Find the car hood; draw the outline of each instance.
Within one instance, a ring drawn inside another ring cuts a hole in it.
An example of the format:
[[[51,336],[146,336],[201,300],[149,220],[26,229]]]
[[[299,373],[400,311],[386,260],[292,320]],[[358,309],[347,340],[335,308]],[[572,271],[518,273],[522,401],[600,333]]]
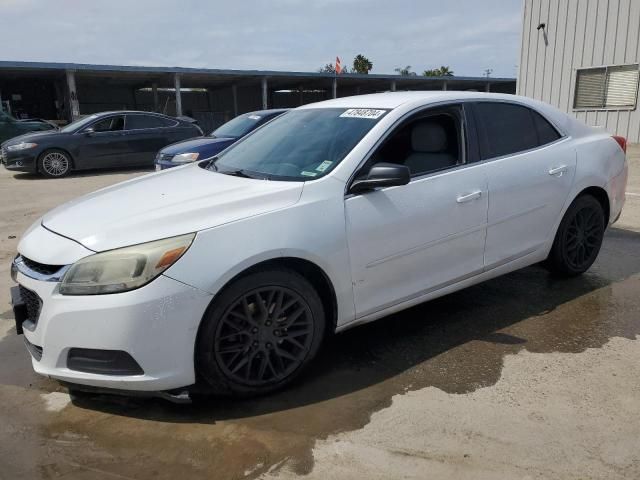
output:
[[[11,145],[18,144],[24,142],[36,142],[45,138],[49,138],[53,135],[68,135],[51,128],[50,130],[36,131],[23,134],[12,138],[3,143],[3,145]]]
[[[197,165],[188,165],[130,180],[95,192],[79,198],[54,209],[43,217],[42,224],[45,228],[76,241],[93,251],[102,251],[203,230],[238,220],[291,206],[299,200],[304,183],[262,180],[231,176],[205,170]]]
[[[162,154],[176,155],[182,153],[191,153],[200,152],[207,149],[207,147],[219,146],[223,147],[234,142],[235,138],[223,137],[221,138],[205,137],[196,138],[173,144],[163,148],[160,152]]]

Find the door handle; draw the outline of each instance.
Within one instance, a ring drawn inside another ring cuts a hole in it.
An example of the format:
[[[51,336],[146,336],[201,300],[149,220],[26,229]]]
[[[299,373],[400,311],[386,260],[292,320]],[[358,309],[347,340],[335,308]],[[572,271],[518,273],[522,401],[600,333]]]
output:
[[[471,193],[462,195],[457,197],[456,201],[458,202],[456,203],[464,203],[472,201],[480,198],[482,193],[482,191],[476,191]]]
[[[548,174],[552,176],[560,176],[568,170],[568,167],[565,165],[563,165],[558,167],[552,168],[548,171]]]

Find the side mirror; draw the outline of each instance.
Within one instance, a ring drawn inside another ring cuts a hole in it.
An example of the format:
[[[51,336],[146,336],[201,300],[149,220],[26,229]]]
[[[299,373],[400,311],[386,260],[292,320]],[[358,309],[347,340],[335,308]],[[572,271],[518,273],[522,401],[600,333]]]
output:
[[[402,165],[387,163],[379,163],[372,166],[365,177],[355,180],[351,186],[349,192],[355,194],[360,193],[374,189],[378,187],[399,186],[408,184],[410,180],[410,171],[408,167]]]
[[[90,127],[89,127],[84,130],[83,129],[83,134],[87,136],[92,136],[95,132],[94,128]]]

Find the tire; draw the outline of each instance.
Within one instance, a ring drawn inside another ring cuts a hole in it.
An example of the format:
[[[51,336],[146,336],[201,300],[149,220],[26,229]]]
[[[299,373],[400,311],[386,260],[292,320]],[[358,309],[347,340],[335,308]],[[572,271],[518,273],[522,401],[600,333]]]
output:
[[[56,149],[48,149],[39,156],[37,164],[38,172],[48,178],[62,178],[70,173],[72,166],[72,161],[68,153],[62,150]]]
[[[599,253],[603,239],[606,226],[605,214],[602,206],[598,200],[590,195],[584,195],[575,199],[566,212],[559,226],[549,255],[544,265],[547,269],[558,276],[569,277],[580,275],[590,268]]]
[[[316,355],[322,343],[325,331],[325,315],[320,297],[312,285],[302,276],[294,271],[286,269],[274,269],[251,273],[234,281],[217,296],[205,314],[198,334],[195,363],[198,375],[206,384],[207,390],[217,395],[247,397],[265,394],[281,388],[290,383],[302,373]]]

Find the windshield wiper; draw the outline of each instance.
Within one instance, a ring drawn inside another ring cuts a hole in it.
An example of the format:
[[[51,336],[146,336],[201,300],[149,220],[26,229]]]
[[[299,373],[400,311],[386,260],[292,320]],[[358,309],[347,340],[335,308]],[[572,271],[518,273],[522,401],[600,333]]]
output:
[[[218,172],[223,174],[240,177],[245,178],[258,178],[247,173],[247,171],[242,169],[239,169],[235,170],[230,170],[222,171],[218,170]]]

